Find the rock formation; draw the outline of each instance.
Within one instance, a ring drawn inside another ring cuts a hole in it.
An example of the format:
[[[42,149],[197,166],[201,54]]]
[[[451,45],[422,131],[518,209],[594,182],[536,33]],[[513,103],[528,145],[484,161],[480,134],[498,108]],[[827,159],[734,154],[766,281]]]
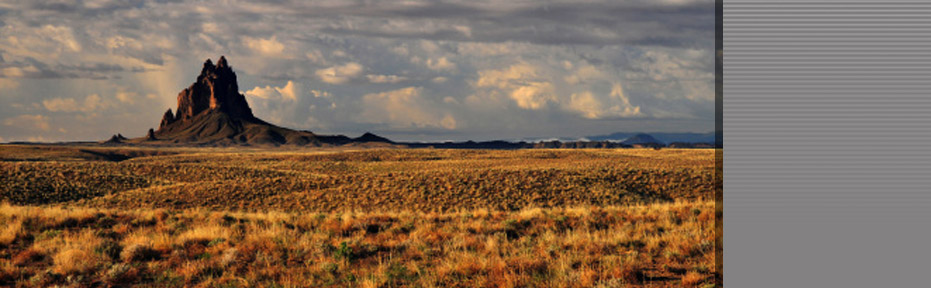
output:
[[[244,96],[239,91],[236,75],[227,61],[225,57],[221,56],[215,66],[210,59],[206,60],[195,82],[177,95],[177,107],[173,114],[171,108],[164,113],[158,129],[147,134],[145,140],[152,144],[165,143],[171,144],[204,145],[309,145],[316,146],[349,144],[355,140],[341,135],[329,136],[317,135],[309,131],[298,131],[273,125],[255,117]],[[391,142],[373,134],[367,137],[363,136],[367,141]]]
[[[253,119],[254,117],[243,94],[239,93],[238,85],[235,73],[222,55],[215,66],[209,58],[203,65],[202,70],[195,83],[178,94],[178,106],[175,117],[166,117],[182,121],[190,119],[205,111],[221,111],[234,118]]]
[[[175,119],[171,109],[168,109],[163,116],[163,117],[160,124],[159,129],[161,129],[167,126],[172,123]]]

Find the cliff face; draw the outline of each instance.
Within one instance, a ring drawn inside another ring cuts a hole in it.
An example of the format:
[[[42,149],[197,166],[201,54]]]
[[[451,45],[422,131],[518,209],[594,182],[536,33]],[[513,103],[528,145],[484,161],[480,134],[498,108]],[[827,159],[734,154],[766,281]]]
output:
[[[166,113],[163,124],[168,120],[168,124],[177,121],[186,121],[205,111],[218,111],[223,112],[233,118],[254,119],[253,114],[246,101],[245,96],[239,93],[238,85],[235,73],[228,64],[226,59],[222,55],[215,66],[209,59],[203,64],[202,70],[195,83],[182,91],[177,97],[178,105],[175,115],[171,117],[170,113]]]

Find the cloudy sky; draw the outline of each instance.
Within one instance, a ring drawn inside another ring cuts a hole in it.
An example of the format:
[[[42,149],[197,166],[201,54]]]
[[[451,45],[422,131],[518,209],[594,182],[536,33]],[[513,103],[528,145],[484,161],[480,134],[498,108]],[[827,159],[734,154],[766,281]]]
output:
[[[204,61],[225,55],[238,76],[240,88],[258,117],[286,127],[355,137],[368,130],[395,140],[480,140],[587,136],[615,132],[708,132],[714,130],[714,8],[712,0],[496,1],[295,1],[84,0],[60,1],[0,0],[0,142],[19,141],[103,140],[116,133],[136,138],[158,124],[165,109],[176,107],[177,94],[194,81]]]

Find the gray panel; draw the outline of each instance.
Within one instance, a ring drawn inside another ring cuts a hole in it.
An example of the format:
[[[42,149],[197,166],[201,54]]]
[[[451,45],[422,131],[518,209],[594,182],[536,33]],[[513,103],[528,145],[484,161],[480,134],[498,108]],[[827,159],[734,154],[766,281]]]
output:
[[[733,287],[929,287],[931,260],[931,107],[931,1],[724,1],[723,33],[724,193],[724,284]]]

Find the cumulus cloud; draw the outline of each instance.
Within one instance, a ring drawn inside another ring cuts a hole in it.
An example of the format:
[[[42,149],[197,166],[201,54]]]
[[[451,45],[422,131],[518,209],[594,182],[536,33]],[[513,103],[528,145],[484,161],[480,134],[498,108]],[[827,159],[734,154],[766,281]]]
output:
[[[360,116],[360,121],[371,123],[386,123],[393,127],[400,128],[421,128],[434,127],[452,130],[457,128],[457,121],[451,114],[438,111],[437,107],[430,105],[428,100],[422,93],[423,87],[408,87],[387,92],[366,94],[362,97],[363,105],[363,112]]]
[[[254,87],[253,89],[249,90],[244,93],[246,96],[258,98],[266,100],[292,101],[291,102],[297,101],[301,90],[293,81],[288,81],[284,86],[278,87],[267,86],[261,87]]]
[[[365,76],[367,77],[367,78],[370,82],[375,83],[398,83],[407,80],[407,77],[395,75],[380,75],[370,74]]]
[[[618,83],[614,83],[606,100],[595,95],[590,91],[585,91],[571,94],[568,106],[569,109],[577,112],[582,116],[589,119],[616,118],[626,118],[630,117],[641,116],[640,107],[632,105],[628,97],[624,95],[622,86]]]
[[[54,98],[42,101],[42,105],[49,111],[54,112],[92,112],[106,107],[107,105],[105,102],[101,101],[101,97],[97,94],[87,95],[82,101],[71,98]]]
[[[441,57],[436,59],[428,59],[426,63],[427,67],[433,70],[440,71],[451,71],[456,70],[456,64],[448,60],[447,57]]]
[[[475,84],[476,87],[483,88],[487,88],[484,92],[490,95],[497,95],[501,93],[505,94],[516,103],[518,107],[524,109],[537,110],[545,107],[547,103],[557,101],[554,86],[544,79],[540,78],[535,67],[526,63],[518,63],[504,69],[489,69],[478,72],[478,79]]]
[[[21,115],[9,118],[4,119],[3,123],[6,126],[21,128],[34,129],[45,131],[49,131],[51,127],[47,116],[37,114],[35,115]]]
[[[255,52],[256,52],[265,56],[276,56],[280,57],[284,51],[285,47],[282,43],[278,41],[276,36],[273,36],[267,39],[249,37],[244,35],[243,40],[244,45]]]
[[[115,95],[117,99],[118,100],[123,103],[126,103],[131,104],[135,101],[133,100],[138,97],[138,94],[134,92],[119,91]]]
[[[357,77],[365,70],[361,64],[354,62],[350,62],[345,64],[317,70],[315,73],[321,81],[332,84],[344,84]]]
[[[585,84],[589,81],[595,81],[599,79],[603,79],[607,77],[604,72],[599,69],[593,65],[588,64],[580,66],[568,75],[564,77],[564,81],[568,84],[572,85]],[[564,63],[564,67],[571,71],[572,67],[576,66],[567,61]]]
[[[321,51],[319,50],[314,49],[314,50],[306,52],[305,57],[313,63],[318,64],[325,64],[326,60],[323,55]]]

